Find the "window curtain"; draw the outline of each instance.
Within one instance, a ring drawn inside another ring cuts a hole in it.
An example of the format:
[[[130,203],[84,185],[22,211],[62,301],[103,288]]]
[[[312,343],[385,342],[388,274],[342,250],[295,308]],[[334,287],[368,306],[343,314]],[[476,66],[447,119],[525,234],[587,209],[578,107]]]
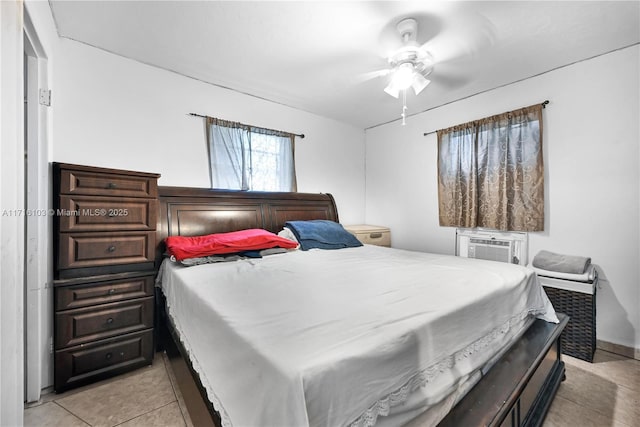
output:
[[[252,150],[251,170],[252,182],[252,189],[259,191],[297,191],[297,185],[294,160],[295,156],[295,136],[287,133],[260,128],[252,127],[250,134]]]
[[[544,227],[544,175],[542,141],[542,105],[539,104],[438,131],[438,188],[440,225],[469,228],[481,227],[509,231],[542,231]]]
[[[218,188],[240,190],[248,190],[250,182],[249,168],[248,166],[251,162],[250,137],[248,129],[235,123],[208,117],[207,122],[210,171],[212,188]]]
[[[209,152],[209,159],[211,183],[211,188],[264,191],[297,191],[295,168],[294,135],[283,132],[244,125],[240,123],[213,118],[207,118],[207,140]]]

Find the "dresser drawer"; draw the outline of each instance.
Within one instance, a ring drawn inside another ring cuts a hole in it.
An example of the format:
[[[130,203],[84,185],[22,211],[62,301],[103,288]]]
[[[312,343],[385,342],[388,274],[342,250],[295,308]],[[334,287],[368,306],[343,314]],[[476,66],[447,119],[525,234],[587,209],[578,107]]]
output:
[[[56,349],[80,344],[117,335],[136,331],[153,327],[153,317],[154,301],[153,296],[141,299],[121,302],[58,312],[55,315],[56,329],[55,343]]]
[[[92,267],[148,262],[154,262],[155,232],[113,232],[111,233],[60,233],[59,246],[58,269]]]
[[[366,225],[346,225],[344,228],[356,237],[361,242],[364,244],[368,244],[380,246],[390,247],[391,243],[390,231],[389,228],[385,227]]]
[[[55,288],[55,310],[63,310],[72,309],[144,297],[153,296],[154,284],[154,275],[116,280],[103,281],[94,283],[87,283],[78,285],[59,287]]]
[[[123,198],[88,196],[60,196],[60,203],[58,212],[60,232],[103,231],[146,230],[156,230],[157,216],[158,205],[157,200],[149,199]]]
[[[60,172],[60,194],[110,196],[133,197],[146,197],[153,198],[157,197],[157,180],[155,177],[139,176],[128,174],[106,173],[95,171],[72,170],[62,169]]]
[[[389,231],[374,231],[376,232],[360,233],[356,234],[356,238],[364,244],[368,244],[389,247],[391,243]]]
[[[130,334],[89,344],[56,351],[55,356],[55,390],[59,392],[69,387],[129,370],[136,367],[151,364],[153,356],[153,335],[152,330]]]

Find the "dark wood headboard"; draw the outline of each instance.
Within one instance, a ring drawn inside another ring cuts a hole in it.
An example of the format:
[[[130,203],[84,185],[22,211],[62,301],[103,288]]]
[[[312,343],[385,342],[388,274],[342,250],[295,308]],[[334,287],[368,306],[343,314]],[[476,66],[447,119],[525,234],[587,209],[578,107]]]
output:
[[[159,194],[159,210],[157,232],[157,243],[156,260],[160,259],[164,251],[163,240],[166,236],[179,235],[190,236],[233,231],[251,228],[262,228],[275,233],[279,232],[286,221],[297,220],[326,219],[338,222],[338,214],[334,199],[330,194],[230,191],[183,187],[173,187],[159,186],[158,190]]]

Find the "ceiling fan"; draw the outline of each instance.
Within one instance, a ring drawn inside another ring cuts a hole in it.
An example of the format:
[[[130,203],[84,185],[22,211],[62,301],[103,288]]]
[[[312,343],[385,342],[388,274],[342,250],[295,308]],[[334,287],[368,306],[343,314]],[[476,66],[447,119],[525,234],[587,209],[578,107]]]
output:
[[[430,75],[433,70],[434,61],[432,55],[417,43],[417,29],[418,25],[416,20],[412,18],[406,18],[397,23],[396,28],[400,36],[403,45],[392,54],[388,59],[391,69],[386,71],[385,74],[390,73],[391,77],[389,85],[383,90],[388,94],[398,99],[401,91],[404,91],[411,87],[417,95],[429,85],[430,80],[425,77]]]
[[[452,62],[458,58],[471,57],[477,52],[491,45],[494,38],[494,28],[492,23],[482,15],[472,12],[457,11],[446,18],[435,15],[419,14],[401,19],[394,25],[390,25],[384,29],[381,38],[381,43],[391,49],[385,56],[389,66],[385,69],[371,72],[361,75],[363,80],[389,75],[389,81],[384,91],[395,98],[403,97],[402,124],[405,124],[407,91],[411,88],[417,96],[431,83],[431,77],[435,64],[444,65],[445,73],[440,69],[437,78],[439,82],[450,85],[462,81],[455,75],[460,73],[453,71]],[[423,31],[418,42],[418,29],[419,23]]]
[[[406,18],[399,21],[396,26],[402,45],[387,57],[390,68],[372,72],[364,75],[365,79],[391,74],[390,80],[384,91],[395,98],[399,98],[401,92],[403,96],[402,125],[406,125],[406,90],[411,87],[417,96],[432,82],[427,77],[433,72],[434,60],[430,52],[417,42],[417,36],[418,22],[412,18]]]

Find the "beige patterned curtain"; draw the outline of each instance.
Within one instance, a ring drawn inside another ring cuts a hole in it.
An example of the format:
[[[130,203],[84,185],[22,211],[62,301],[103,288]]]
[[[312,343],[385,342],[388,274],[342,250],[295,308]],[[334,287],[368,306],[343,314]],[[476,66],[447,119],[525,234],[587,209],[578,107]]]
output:
[[[469,228],[481,227],[509,231],[542,231],[544,227],[544,175],[542,141],[542,104],[528,107],[438,131],[438,185],[440,225]]]

